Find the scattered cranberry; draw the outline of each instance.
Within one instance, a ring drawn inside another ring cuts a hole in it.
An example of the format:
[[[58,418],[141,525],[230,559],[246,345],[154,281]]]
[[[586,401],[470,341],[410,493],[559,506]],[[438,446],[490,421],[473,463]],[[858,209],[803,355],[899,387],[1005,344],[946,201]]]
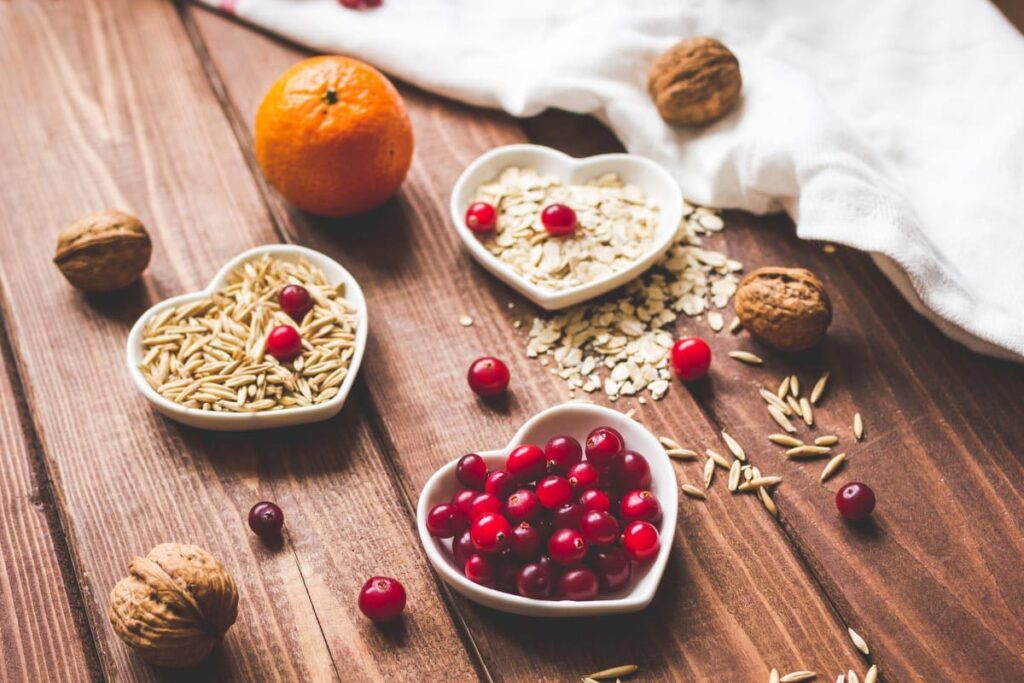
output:
[[[581,445],[576,439],[570,436],[557,436],[549,440],[545,447],[545,456],[550,465],[557,471],[564,472],[582,460],[583,452]]]
[[[579,505],[586,511],[596,510],[607,512],[611,510],[611,500],[607,492],[597,489],[591,489],[582,492],[578,498]]]
[[[462,456],[458,462],[456,468],[456,477],[461,484],[470,489],[483,490],[488,473],[486,464],[480,455],[473,453]]]
[[[631,575],[631,563],[627,552],[619,546],[604,548],[598,548],[593,552],[592,563],[597,574],[601,591],[612,592],[621,589],[628,583]]]
[[[300,355],[302,350],[302,341],[298,331],[290,325],[280,325],[273,328],[268,335],[266,342],[266,352],[282,363],[290,362]]]
[[[530,560],[539,556],[542,550],[543,540],[538,529],[528,522],[523,522],[512,529],[509,546],[512,555],[517,558],[523,560]]]
[[[397,579],[380,576],[375,576],[367,580],[360,592],[358,600],[358,606],[364,615],[375,622],[391,621],[401,615],[406,603],[406,593],[404,587]]]
[[[580,528],[582,534],[588,543],[595,546],[607,546],[612,544],[618,539],[620,530],[618,521],[608,512],[596,511],[589,511],[583,515]]]
[[[467,529],[453,541],[452,552],[456,566],[463,567],[470,556],[477,552],[473,545],[469,531]]]
[[[510,373],[508,368],[504,362],[494,357],[486,356],[476,359],[470,366],[467,378],[471,389],[480,396],[489,397],[497,395],[505,391],[509,383]]]
[[[556,509],[572,501],[573,493],[573,488],[568,479],[557,475],[550,475],[537,482],[536,489],[536,494],[541,504],[544,508],[551,509]]]
[[[284,516],[282,511],[274,502],[262,501],[255,504],[250,510],[248,516],[248,523],[252,531],[264,541],[273,541],[280,537],[284,521]]]
[[[281,289],[278,296],[278,302],[283,312],[288,315],[297,322],[301,322],[304,317],[313,307],[314,303],[307,289],[300,285],[293,284],[288,285]]]
[[[657,529],[647,521],[633,521],[626,526],[622,539],[623,546],[633,561],[640,562],[645,562],[654,558],[659,551],[660,547],[659,535]]]
[[[562,204],[551,204],[544,208],[541,214],[541,221],[548,233],[553,236],[564,236],[572,234],[575,230],[577,225],[577,217],[575,211],[569,206]]]
[[[869,516],[874,509],[876,501],[873,490],[865,484],[857,482],[852,482],[845,485],[837,492],[835,500],[837,508],[841,515],[847,519],[857,521],[862,520]]]
[[[559,529],[568,528],[578,530],[581,525],[584,509],[579,504],[567,504],[552,512],[551,519],[553,529]]]
[[[635,451],[625,450],[613,458],[608,468],[608,474],[612,485],[619,491],[633,489],[645,489],[651,486],[651,474],[649,465],[646,459]]]
[[[520,489],[515,492],[507,499],[502,511],[509,520],[513,522],[518,522],[534,520],[540,515],[542,511],[541,502],[537,493],[529,489]]]
[[[494,206],[485,202],[474,202],[468,208],[465,215],[465,224],[472,232],[479,233],[487,233],[495,230],[497,219],[497,212]]]
[[[474,519],[471,524],[470,529],[472,542],[479,551],[485,553],[497,553],[507,547],[511,533],[511,528],[507,519],[499,514],[491,513],[485,513]]]
[[[620,506],[621,517],[624,522],[639,521],[657,522],[661,516],[661,508],[657,498],[650,491],[638,490],[629,492],[623,496]]]
[[[515,477],[505,471],[495,471],[488,475],[484,485],[484,491],[493,495],[502,500],[506,499],[515,489],[517,485]]]
[[[601,482],[601,471],[591,462],[585,461],[573,466],[568,473],[568,479],[574,491],[578,494],[587,490],[597,488]]]
[[[558,585],[560,596],[564,599],[580,601],[591,600],[597,596],[599,589],[599,583],[597,575],[590,569],[582,567],[567,570],[560,576]]]
[[[585,450],[587,459],[599,467],[605,467],[609,465],[612,459],[624,449],[624,439],[618,431],[609,427],[598,427],[587,436]]]
[[[548,542],[548,554],[558,565],[567,566],[580,562],[586,556],[588,545],[582,534],[574,529],[563,528],[554,532]]]
[[[534,562],[523,565],[516,574],[516,589],[520,596],[535,599],[544,599],[550,596],[552,585],[552,573],[542,564],[538,562]]]
[[[450,503],[439,503],[431,508],[427,514],[426,525],[429,532],[434,536],[440,538],[449,538],[455,536],[455,530],[452,524],[452,518],[456,508]]]
[[[711,362],[711,350],[705,341],[696,337],[690,337],[677,340],[673,345],[671,350],[670,361],[673,370],[680,379],[687,382],[695,381],[701,379],[707,372]]]
[[[501,512],[502,506],[502,502],[500,498],[490,493],[484,492],[476,495],[470,505],[469,512],[469,517],[471,521],[486,513],[497,513]]]
[[[493,583],[495,576],[496,567],[493,559],[485,555],[477,553],[469,557],[466,562],[464,569],[464,574],[469,580],[482,585],[489,585]]]
[[[506,470],[522,483],[533,481],[543,476],[546,471],[546,461],[544,453],[539,447],[531,444],[525,444],[515,448],[508,456],[506,462]]]

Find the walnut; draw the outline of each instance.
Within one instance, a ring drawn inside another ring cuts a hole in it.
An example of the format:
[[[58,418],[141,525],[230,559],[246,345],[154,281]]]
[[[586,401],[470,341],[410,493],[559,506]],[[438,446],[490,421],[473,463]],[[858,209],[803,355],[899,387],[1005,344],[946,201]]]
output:
[[[741,282],[735,296],[735,310],[743,326],[755,339],[775,349],[785,351],[798,351],[813,347],[821,341],[832,319],[832,305],[821,281],[807,269],[769,267],[758,269],[748,274]]]
[[[142,223],[134,216],[116,210],[109,210],[83,216],[60,233],[54,261],[71,284],[81,290],[92,292],[106,292],[124,287],[137,279],[149,264],[152,247],[148,233]]]
[[[145,660],[156,665],[170,667],[186,667],[194,665],[205,659],[236,619],[238,595],[234,581],[223,565],[200,547],[185,544],[165,543],[154,547],[145,558],[134,557],[129,564],[130,575],[118,582],[111,592],[109,618],[115,631],[127,645],[138,651]]]
[[[742,83],[738,60],[729,49],[716,39],[705,37],[694,37],[676,44],[657,59],[649,72],[648,90],[662,118],[670,124],[690,125],[707,123],[724,115],[737,103]]]

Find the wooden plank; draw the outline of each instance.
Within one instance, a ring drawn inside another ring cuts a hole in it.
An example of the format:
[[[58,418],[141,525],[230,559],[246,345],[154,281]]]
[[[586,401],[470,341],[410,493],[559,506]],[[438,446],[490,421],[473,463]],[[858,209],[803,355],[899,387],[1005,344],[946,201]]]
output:
[[[129,325],[155,300],[202,286],[225,260],[247,246],[277,240],[264,205],[174,6],[157,0],[92,0],[74,5],[27,2],[0,3],[0,61],[8,65],[7,94],[0,103],[0,140],[8,153],[0,173],[0,292],[44,456],[55,482],[105,675],[122,681],[165,678],[121,645],[106,621],[107,596],[131,557],[167,540],[198,543],[223,561],[239,581],[240,616],[222,648],[201,668],[188,672],[189,680],[349,680],[473,678],[475,669],[426,569],[388,467],[375,448],[356,393],[341,418],[315,427],[270,434],[210,434],[180,427],[157,416],[131,386],[123,367],[123,344]],[[83,297],[72,290],[49,261],[56,229],[79,214],[109,206],[132,209],[146,221],[154,241],[154,260],[141,285],[108,297]],[[412,593],[408,618],[399,630],[376,630],[357,613],[354,600],[364,579],[377,572],[398,575]],[[285,547],[271,552],[251,534],[244,522],[250,505],[263,497],[281,501],[288,519]]]
[[[523,358],[524,338],[511,324],[535,310],[475,266],[459,248],[447,216],[446,200],[454,178],[474,156],[494,145],[524,139],[520,127],[505,117],[442,101],[401,85],[417,134],[417,154],[411,174],[397,200],[369,214],[342,221],[313,218],[289,209],[270,194],[274,213],[292,238],[336,256],[361,279],[372,309],[388,312],[374,321],[373,344],[366,357],[366,379],[402,483],[412,498],[437,466],[463,452],[504,443],[523,420],[539,409],[567,398],[566,390],[536,363]],[[459,606],[494,678],[513,680],[563,680],[603,666],[632,662],[642,665],[646,677],[658,680],[766,679],[770,666],[836,671],[857,663],[857,657],[837,619],[783,536],[765,512],[750,497],[738,500],[714,491],[707,505],[684,500],[672,563],[655,604],[642,615],[568,622],[528,619],[496,613],[459,600]],[[189,9],[217,71],[212,76],[238,111],[238,131],[244,139],[263,92],[282,70],[304,54],[207,12]],[[464,372],[472,358],[486,351],[509,360],[515,382],[508,402],[490,407],[474,401],[464,384]],[[692,441],[709,436],[711,426],[685,392],[676,390],[662,405],[646,407],[641,418],[656,431]],[[476,321],[471,328],[461,328],[456,320],[465,313]],[[681,476],[691,479],[700,476],[689,466]]]
[[[0,555],[0,679],[7,681],[86,681],[98,675],[98,661],[84,616],[81,597],[67,554],[46,476],[35,452],[31,426],[24,422],[17,378],[6,339],[0,341],[0,395],[6,397],[0,405],[0,539],[4,550]]]

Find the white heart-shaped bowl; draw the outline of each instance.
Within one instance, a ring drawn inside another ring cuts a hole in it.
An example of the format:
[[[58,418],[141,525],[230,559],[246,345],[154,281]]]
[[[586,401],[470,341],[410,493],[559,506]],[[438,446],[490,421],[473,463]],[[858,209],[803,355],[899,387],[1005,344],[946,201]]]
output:
[[[665,569],[673,541],[677,515],[678,493],[674,469],[658,440],[641,424],[617,411],[592,404],[569,402],[547,409],[534,416],[522,426],[504,449],[478,452],[491,469],[503,469],[507,454],[518,445],[530,443],[542,446],[555,435],[571,435],[583,443],[589,431],[599,426],[612,426],[623,435],[627,447],[644,455],[650,465],[653,491],[662,506],[662,519],[658,525],[662,541],[659,553],[655,560],[645,565],[634,565],[630,584],[616,593],[604,595],[594,601],[537,600],[506,593],[471,582],[454,563],[451,552],[451,539],[442,540],[431,536],[426,527],[427,513],[435,504],[448,501],[461,487],[454,475],[458,458],[443,466],[431,476],[420,495],[417,508],[417,524],[421,542],[432,565],[446,583],[471,600],[496,610],[528,616],[559,617],[587,616],[634,612],[644,609],[652,601]]]
[[[451,218],[460,237],[474,258],[486,269],[513,288],[546,310],[556,310],[580,303],[605,293],[634,279],[655,264],[674,242],[682,218],[683,202],[678,183],[661,165],[643,157],[626,153],[607,154],[577,159],[549,147],[529,144],[514,144],[495,148],[479,157],[466,168],[455,183],[450,202]],[[625,182],[640,187],[650,202],[659,208],[659,220],[650,249],[631,266],[589,283],[564,290],[552,291],[528,281],[508,265],[489,252],[478,238],[465,224],[465,212],[478,188],[494,179],[509,166],[534,169],[543,175],[555,177],[567,184],[582,184],[605,173],[614,172]]]
[[[348,271],[333,259],[317,251],[299,246],[284,244],[258,246],[239,254],[223,266],[204,290],[169,298],[148,309],[134,324],[129,334],[126,350],[128,371],[137,388],[163,415],[189,426],[218,431],[234,431],[264,429],[291,426],[329,419],[340,411],[358,374],[367,340],[368,324],[366,301],[356,280]],[[350,362],[348,373],[335,396],[319,405],[292,407],[281,410],[246,413],[212,412],[186,407],[164,398],[149,385],[139,368],[143,355],[142,335],[146,322],[162,310],[209,296],[223,285],[230,273],[239,265],[268,253],[279,259],[297,260],[302,256],[322,271],[331,284],[345,283],[346,292],[345,299],[356,309],[358,316],[355,350]]]

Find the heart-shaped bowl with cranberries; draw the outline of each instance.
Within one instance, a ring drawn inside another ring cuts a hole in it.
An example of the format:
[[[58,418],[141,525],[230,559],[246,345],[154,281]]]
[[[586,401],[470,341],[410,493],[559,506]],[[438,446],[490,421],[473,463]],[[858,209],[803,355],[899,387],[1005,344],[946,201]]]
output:
[[[668,250],[675,240],[683,213],[683,198],[678,184],[671,174],[660,165],[642,156],[624,153],[604,154],[578,159],[546,146],[527,144],[513,144],[492,149],[474,160],[457,179],[450,200],[451,218],[459,236],[474,259],[495,276],[546,310],[558,310],[596,297],[629,282],[653,266]],[[648,249],[629,266],[587,283],[559,290],[543,287],[530,281],[489,251],[478,236],[466,226],[465,214],[479,187],[493,181],[505,168],[514,167],[534,169],[543,175],[556,178],[566,184],[582,184],[608,173],[616,173],[624,182],[641,188],[649,202],[657,207],[659,213],[654,238]]]
[[[660,535],[660,548],[656,557],[641,564],[633,563],[630,581],[617,592],[599,594],[596,599],[585,601],[558,599],[533,599],[481,585],[469,580],[453,560],[451,539],[435,538],[428,530],[426,521],[429,510],[436,504],[449,501],[462,487],[455,476],[458,457],[442,467],[429,478],[420,495],[417,508],[417,523],[420,539],[431,564],[445,582],[458,592],[477,603],[501,611],[523,615],[545,617],[568,617],[636,612],[651,604],[665,570],[675,534],[678,500],[678,486],[673,466],[657,438],[638,422],[617,411],[590,403],[568,402],[545,410],[528,420],[505,447],[497,450],[477,451],[491,471],[504,469],[507,456],[515,448],[523,444],[535,444],[542,448],[553,436],[568,435],[584,444],[588,434],[597,427],[610,426],[622,435],[627,449],[639,452],[648,461],[651,477],[650,491],[658,498],[662,513],[661,518],[655,525]]]

